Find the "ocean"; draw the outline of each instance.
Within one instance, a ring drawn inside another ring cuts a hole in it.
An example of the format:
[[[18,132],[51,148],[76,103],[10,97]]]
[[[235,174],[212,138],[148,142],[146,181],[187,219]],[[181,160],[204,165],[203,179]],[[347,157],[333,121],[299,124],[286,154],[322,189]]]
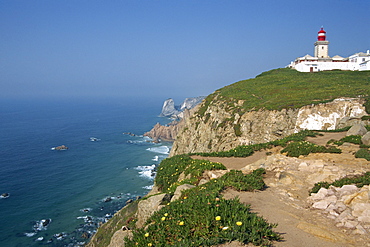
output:
[[[43,100],[0,100],[0,181],[0,246],[80,246],[87,242],[86,238],[92,235],[100,223],[109,220],[115,212],[124,206],[129,199],[135,199],[148,193],[153,184],[155,167],[167,156],[171,147],[171,143],[153,143],[141,134],[148,131],[158,122],[162,124],[168,123],[169,119],[158,117],[163,103],[163,100],[145,99],[130,100],[126,99],[62,100]],[[68,146],[68,150],[53,150],[53,148],[62,145]]]

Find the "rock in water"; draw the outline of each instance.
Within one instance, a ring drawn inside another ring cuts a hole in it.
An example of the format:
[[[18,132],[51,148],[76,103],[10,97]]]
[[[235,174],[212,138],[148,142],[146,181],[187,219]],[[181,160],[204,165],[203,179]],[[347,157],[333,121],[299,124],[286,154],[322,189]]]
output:
[[[171,117],[171,116],[179,114],[181,112],[178,109],[178,107],[176,107],[173,99],[171,98],[170,98],[166,100],[163,105],[161,115],[160,113],[160,117]]]
[[[0,197],[1,198],[7,198],[11,195],[8,193],[3,193]]]

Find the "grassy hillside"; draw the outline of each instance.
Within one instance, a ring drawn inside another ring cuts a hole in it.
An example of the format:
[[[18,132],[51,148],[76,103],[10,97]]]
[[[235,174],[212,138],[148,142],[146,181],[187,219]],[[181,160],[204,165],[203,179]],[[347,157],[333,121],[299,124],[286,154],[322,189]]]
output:
[[[199,110],[200,116],[214,99],[227,101],[227,107],[232,111],[242,112],[264,108],[270,110],[280,110],[286,108],[298,108],[305,105],[322,103],[331,101],[336,98],[341,97],[360,97],[369,98],[370,92],[370,71],[324,71],[316,73],[303,73],[287,68],[277,69],[265,72],[252,79],[240,81],[220,89],[207,97],[205,106]],[[367,107],[367,112],[370,112],[370,103]],[[244,101],[241,105],[240,99]]]

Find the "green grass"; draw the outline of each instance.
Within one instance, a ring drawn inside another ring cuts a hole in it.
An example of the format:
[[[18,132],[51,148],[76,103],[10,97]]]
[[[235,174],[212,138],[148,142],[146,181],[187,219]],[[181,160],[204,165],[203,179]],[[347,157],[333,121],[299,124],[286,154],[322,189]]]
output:
[[[281,153],[286,153],[287,156],[294,157],[298,157],[301,155],[307,155],[311,153],[341,153],[341,150],[335,147],[326,147],[319,145],[314,144],[306,141],[298,141],[300,142],[295,142],[289,143],[287,147],[282,150],[281,149]]]
[[[269,246],[272,241],[280,240],[281,238],[279,234],[273,231],[275,224],[270,224],[261,217],[254,213],[250,212],[249,206],[240,203],[238,199],[225,200],[222,196],[221,192],[226,188],[230,187],[240,190],[252,191],[256,189],[262,189],[265,187],[262,177],[264,170],[259,169],[248,175],[244,175],[239,171],[232,171],[226,174],[222,178],[212,180],[207,183],[192,189],[184,191],[180,199],[170,203],[167,206],[156,212],[148,219],[144,227],[139,229],[134,230],[132,239],[125,238],[125,246],[212,246],[236,240],[246,244],[251,243],[258,245]]]
[[[265,143],[256,144],[250,145],[242,145],[227,151],[214,152],[206,153],[194,153],[198,155],[205,157],[247,157],[253,155],[254,152],[266,149],[269,149],[275,146],[287,147],[283,151],[286,152],[288,156],[292,156],[297,157],[300,155],[306,155],[310,153],[324,152],[327,153],[340,153],[340,150],[336,148],[325,148],[325,147],[312,144],[305,144],[306,137],[314,137],[321,134],[317,133],[319,132],[308,130],[304,130],[281,139]]]
[[[361,138],[363,137],[359,135],[349,135],[351,136],[346,136],[340,139],[339,141],[331,140],[328,141],[327,144],[331,144],[332,143],[339,146],[346,142],[355,144],[360,145],[362,144]]]
[[[366,172],[365,174],[358,176],[349,177],[345,177],[341,179],[334,181],[333,183],[323,182],[316,183],[312,189],[311,189],[310,193],[317,193],[322,187],[327,189],[332,185],[336,187],[341,187],[344,185],[354,184],[358,187],[360,188],[364,186],[365,185],[369,185],[370,183],[370,172]]]
[[[238,113],[264,108],[268,110],[278,110],[290,108],[299,108],[306,105],[323,103],[328,102],[340,97],[356,97],[360,96],[366,99],[365,107],[370,115],[370,104],[369,100],[370,90],[370,71],[324,71],[316,73],[304,73],[288,68],[282,69],[277,69],[265,72],[252,79],[245,80],[237,82],[222,88],[207,97],[204,104],[200,108],[198,112],[198,116],[203,116],[212,101],[223,101],[226,109],[231,112]],[[242,107],[236,105],[239,99],[245,102]]]
[[[363,148],[359,149],[355,154],[355,157],[358,158],[363,158],[369,161],[370,161],[370,153],[369,149],[365,148]]]
[[[155,179],[155,183],[159,189],[167,192],[168,193],[173,193],[178,185],[187,183],[196,185],[198,181],[201,177],[204,171],[209,170],[226,170],[226,168],[223,164],[215,162],[211,162],[207,160],[203,160],[193,159],[188,155],[178,155],[170,158],[167,158],[161,162],[157,170],[157,174]],[[181,181],[179,181],[179,177],[182,172],[188,178]]]

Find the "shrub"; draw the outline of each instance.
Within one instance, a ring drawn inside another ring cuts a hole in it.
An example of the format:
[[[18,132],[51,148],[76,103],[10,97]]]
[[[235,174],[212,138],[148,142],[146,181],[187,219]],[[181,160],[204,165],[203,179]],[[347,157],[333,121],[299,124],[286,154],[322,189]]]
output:
[[[355,157],[358,158],[363,158],[369,161],[370,161],[370,151],[368,149],[362,148],[360,149],[355,153]]]
[[[234,128],[234,132],[236,136],[241,136],[242,134],[241,128],[240,124],[235,124],[233,128]]]

